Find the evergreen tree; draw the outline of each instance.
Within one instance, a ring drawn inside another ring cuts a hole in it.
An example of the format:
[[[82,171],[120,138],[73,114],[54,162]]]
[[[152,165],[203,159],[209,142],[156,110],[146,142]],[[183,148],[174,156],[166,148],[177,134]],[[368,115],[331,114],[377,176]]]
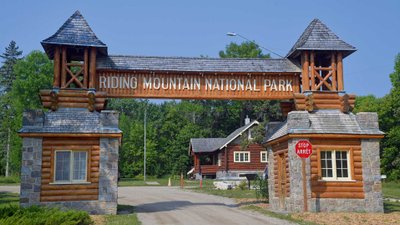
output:
[[[5,93],[9,92],[11,90],[12,84],[15,79],[14,66],[17,62],[20,58],[21,60],[22,51],[19,51],[19,47],[17,46],[15,41],[11,41],[8,47],[5,48],[5,52],[2,54],[0,56],[3,60],[2,62],[3,64],[0,70],[0,84],[3,90],[1,90]]]

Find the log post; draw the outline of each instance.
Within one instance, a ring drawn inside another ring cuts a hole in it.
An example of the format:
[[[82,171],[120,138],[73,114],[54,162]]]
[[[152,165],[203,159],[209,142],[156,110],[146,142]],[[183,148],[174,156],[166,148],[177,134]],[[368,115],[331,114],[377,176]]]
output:
[[[302,54],[301,58],[302,64],[302,92],[311,90],[310,89],[309,78],[309,55],[307,51],[306,51]]]
[[[84,53],[84,70],[83,68],[84,75],[83,84],[84,88],[88,88],[88,84],[89,68],[89,52],[88,48],[85,48]]]
[[[96,67],[96,48],[92,47],[90,53],[90,76],[89,85],[89,89],[95,89],[95,85]]]
[[[343,73],[342,53],[340,52],[338,52],[337,57],[337,75],[338,87],[338,91],[342,91],[344,90]]]
[[[315,73],[314,75],[315,67],[315,53],[312,51],[310,55],[310,70],[311,68],[310,72],[311,76],[310,75],[311,79],[311,90],[314,91],[315,89]]]
[[[59,47],[55,47],[54,58],[54,74],[53,87],[56,88],[60,88],[60,49]]]
[[[337,85],[336,68],[336,64],[335,53],[332,53],[331,56],[331,61],[332,77],[332,85],[333,91],[339,90],[337,89]]]
[[[61,86],[62,88],[66,88],[66,79],[67,75],[66,77],[67,63],[67,54],[66,47],[63,47],[62,50],[62,58],[61,75]]]

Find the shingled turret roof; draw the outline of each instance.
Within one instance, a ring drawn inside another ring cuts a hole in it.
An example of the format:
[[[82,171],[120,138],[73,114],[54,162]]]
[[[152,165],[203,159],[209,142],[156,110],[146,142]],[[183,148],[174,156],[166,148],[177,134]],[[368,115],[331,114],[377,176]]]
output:
[[[59,29],[56,33],[41,42],[42,45],[51,60],[54,56],[54,46],[61,45],[71,46],[94,47],[98,48],[99,52],[107,56],[107,46],[103,42],[99,40],[86,21],[79,11],[76,11]]]
[[[343,56],[345,57],[356,51],[356,48],[342,40],[334,33],[323,23],[318,19],[314,19],[305,30],[292,48],[287,55],[287,58],[294,58],[298,56],[300,50],[320,50],[324,51],[325,50],[343,51]]]

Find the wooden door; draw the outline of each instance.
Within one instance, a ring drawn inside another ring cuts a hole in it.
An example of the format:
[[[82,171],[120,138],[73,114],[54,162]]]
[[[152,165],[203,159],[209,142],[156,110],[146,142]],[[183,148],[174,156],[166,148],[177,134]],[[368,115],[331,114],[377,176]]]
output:
[[[286,161],[284,153],[282,153],[278,155],[278,193],[280,205],[281,208],[284,208],[285,206],[286,186]]]

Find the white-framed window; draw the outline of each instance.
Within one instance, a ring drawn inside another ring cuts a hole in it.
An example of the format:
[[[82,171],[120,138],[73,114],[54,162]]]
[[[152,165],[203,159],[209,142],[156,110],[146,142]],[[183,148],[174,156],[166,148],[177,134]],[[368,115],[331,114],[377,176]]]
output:
[[[72,183],[87,182],[87,161],[88,155],[87,151],[80,151],[60,150],[56,150],[55,153],[54,160],[55,164],[54,169],[54,183]]]
[[[235,151],[234,154],[234,162],[250,162],[250,152],[248,151]]]
[[[351,180],[350,161],[350,152],[346,150],[325,150],[321,151],[320,150],[321,176],[322,180],[330,180],[334,181],[347,180]]]
[[[260,154],[260,162],[264,163],[268,162],[268,152],[266,151],[261,151]]]

